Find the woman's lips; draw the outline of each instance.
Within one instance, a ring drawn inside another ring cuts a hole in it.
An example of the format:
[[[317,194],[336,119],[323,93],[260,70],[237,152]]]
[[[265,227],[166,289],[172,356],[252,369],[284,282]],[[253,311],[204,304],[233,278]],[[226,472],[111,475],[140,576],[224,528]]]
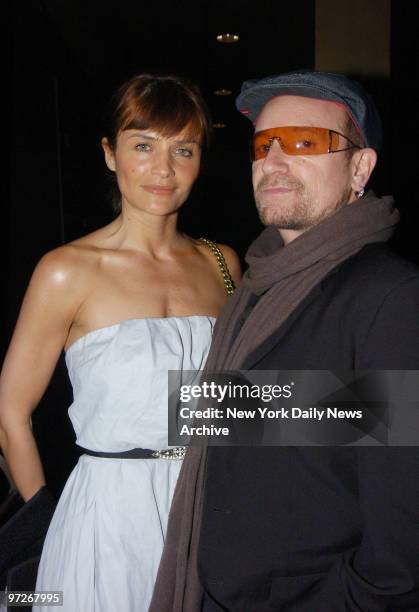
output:
[[[142,188],[146,191],[153,194],[158,195],[169,195],[173,193],[174,189],[174,187],[166,187],[158,185],[143,185]]]

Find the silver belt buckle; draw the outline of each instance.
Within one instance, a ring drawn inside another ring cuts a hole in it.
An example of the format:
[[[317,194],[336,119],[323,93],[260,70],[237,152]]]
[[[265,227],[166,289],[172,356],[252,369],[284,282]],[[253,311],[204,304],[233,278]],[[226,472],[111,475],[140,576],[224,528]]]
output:
[[[186,453],[186,447],[180,446],[182,447],[173,447],[175,448],[159,451],[155,451],[152,453],[152,457],[155,458],[174,460],[179,460],[183,459]]]

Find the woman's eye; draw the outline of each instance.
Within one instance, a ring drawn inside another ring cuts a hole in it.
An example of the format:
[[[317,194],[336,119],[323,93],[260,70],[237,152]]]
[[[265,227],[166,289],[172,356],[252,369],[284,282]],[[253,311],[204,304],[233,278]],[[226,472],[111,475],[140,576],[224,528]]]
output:
[[[177,154],[183,157],[192,157],[193,153],[191,149],[183,148],[179,148],[175,150]]]
[[[146,143],[139,143],[135,145],[135,149],[141,152],[143,152],[150,151],[151,149],[150,144]]]

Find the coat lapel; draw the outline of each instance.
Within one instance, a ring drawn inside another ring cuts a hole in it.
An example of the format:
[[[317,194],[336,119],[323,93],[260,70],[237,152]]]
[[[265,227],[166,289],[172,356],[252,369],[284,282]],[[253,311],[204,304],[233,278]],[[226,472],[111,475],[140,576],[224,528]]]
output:
[[[274,332],[253,351],[246,358],[240,370],[249,370],[277,345],[293,324],[308,306],[322,295],[321,283],[319,283],[302,301],[295,309],[278,329]]]

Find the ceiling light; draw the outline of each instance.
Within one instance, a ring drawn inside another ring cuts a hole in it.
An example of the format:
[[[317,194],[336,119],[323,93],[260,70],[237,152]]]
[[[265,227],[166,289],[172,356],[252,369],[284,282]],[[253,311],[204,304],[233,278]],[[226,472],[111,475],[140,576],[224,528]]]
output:
[[[224,33],[226,34],[221,34],[217,35],[216,40],[221,43],[235,43],[239,41],[239,36],[240,35],[236,34]]]
[[[226,124],[221,122],[215,122],[217,123],[213,123],[213,128],[218,129],[226,128]]]
[[[232,91],[228,89],[220,88],[222,89],[216,89],[214,92],[215,95],[220,96],[227,96],[232,94]]]

